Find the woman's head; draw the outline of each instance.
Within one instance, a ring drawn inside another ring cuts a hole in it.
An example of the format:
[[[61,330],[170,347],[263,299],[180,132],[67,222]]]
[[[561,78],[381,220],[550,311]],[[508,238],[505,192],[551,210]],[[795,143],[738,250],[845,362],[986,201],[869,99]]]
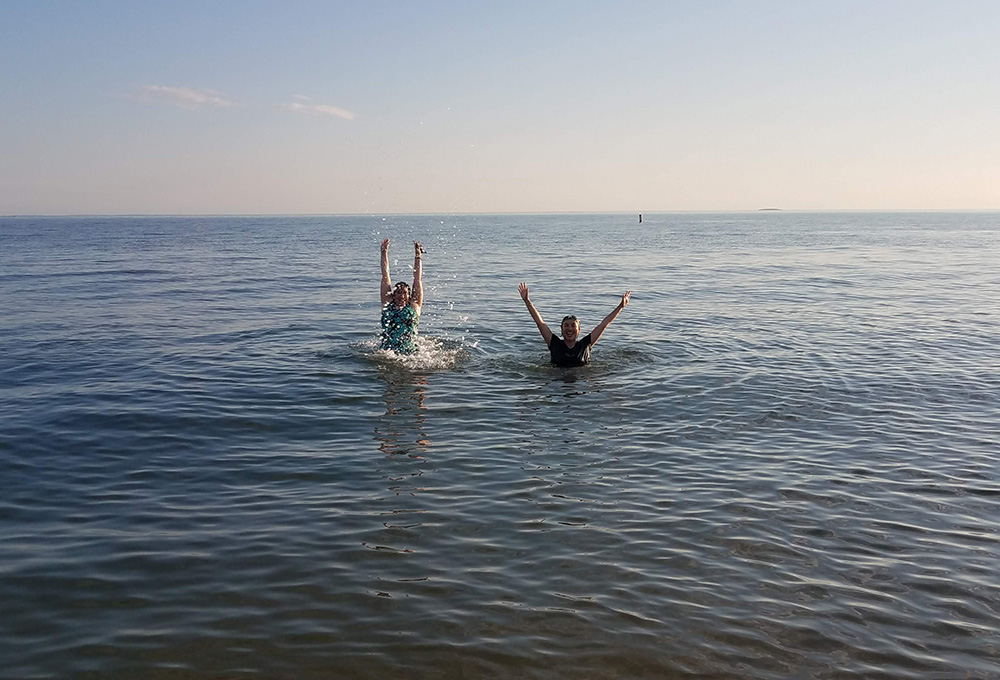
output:
[[[561,324],[561,331],[564,340],[575,340],[580,331],[580,323],[576,316],[570,315],[563,318]]]
[[[393,302],[395,305],[400,307],[405,306],[409,303],[410,297],[410,288],[408,284],[404,282],[399,282],[395,284],[393,292]]]

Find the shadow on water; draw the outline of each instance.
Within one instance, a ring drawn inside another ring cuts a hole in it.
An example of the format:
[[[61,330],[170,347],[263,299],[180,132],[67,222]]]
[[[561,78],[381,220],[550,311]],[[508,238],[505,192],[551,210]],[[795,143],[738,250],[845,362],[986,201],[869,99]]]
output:
[[[548,367],[531,376],[530,398],[520,400],[516,412],[518,427],[517,437],[522,450],[532,454],[535,464],[558,465],[574,465],[612,455],[612,449],[607,446],[608,433],[620,425],[621,416],[615,386],[618,379],[616,373],[605,366],[589,366],[566,368]]]
[[[382,452],[395,455],[405,454],[414,457],[419,457],[419,450],[432,445],[426,433],[427,408],[425,404],[429,376],[435,372],[452,370],[469,360],[469,347],[460,341],[429,337],[417,337],[417,352],[409,355],[398,354],[390,350],[377,349],[378,343],[374,339],[355,346],[363,352],[365,359],[375,364],[379,372],[378,377],[384,383],[383,398],[386,408],[375,429],[375,437]]]
[[[406,455],[417,458],[422,457],[419,452],[432,445],[426,431],[427,408],[425,402],[428,381],[426,376],[398,370],[383,370],[379,377],[385,384],[383,398],[386,408],[385,413],[379,417],[375,429],[375,438],[379,443],[379,450],[387,454],[396,455]]]

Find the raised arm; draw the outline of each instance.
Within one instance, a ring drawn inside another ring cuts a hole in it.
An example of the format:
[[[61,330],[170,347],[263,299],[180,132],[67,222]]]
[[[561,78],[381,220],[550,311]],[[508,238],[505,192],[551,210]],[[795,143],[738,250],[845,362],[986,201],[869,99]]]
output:
[[[382,304],[386,304],[392,300],[392,287],[389,270],[388,256],[389,238],[385,238],[381,245],[381,271],[382,275],[381,286],[381,293],[380,297]]]
[[[411,296],[411,303],[419,314],[423,301],[422,274],[422,260],[423,248],[418,240],[414,244],[414,263],[413,265],[414,275]]]
[[[544,322],[532,303],[529,298],[529,291],[527,283],[521,282],[519,285],[519,292],[528,310],[536,324],[547,346],[550,344],[553,335],[551,331]]]
[[[631,291],[626,291],[623,295],[619,304],[595,327],[591,333],[591,345],[595,344],[601,336],[606,328],[628,304],[630,299]]]

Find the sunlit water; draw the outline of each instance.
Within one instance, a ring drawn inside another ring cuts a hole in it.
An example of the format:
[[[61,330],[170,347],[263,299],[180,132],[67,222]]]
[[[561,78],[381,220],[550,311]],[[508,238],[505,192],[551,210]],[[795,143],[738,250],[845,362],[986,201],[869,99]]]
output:
[[[749,214],[630,215],[223,218],[2,218],[0,228],[0,676],[52,678],[784,678],[789,677],[998,678],[1000,662],[1000,214]],[[390,235],[393,277],[407,280],[414,238],[427,247],[421,351],[405,359],[377,350],[379,241]],[[573,312],[588,331],[631,289],[633,300],[596,346],[591,367],[556,370],[516,290],[522,279],[549,324]]]

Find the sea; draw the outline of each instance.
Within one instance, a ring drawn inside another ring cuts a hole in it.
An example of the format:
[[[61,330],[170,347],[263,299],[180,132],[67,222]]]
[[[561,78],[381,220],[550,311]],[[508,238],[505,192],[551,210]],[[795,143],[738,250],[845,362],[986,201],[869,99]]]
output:
[[[825,213],[766,211],[725,213],[440,215],[77,217],[0,217],[0,672],[3,678],[219,679],[742,678],[1000,678],[1000,212]],[[424,302],[418,353],[403,357],[379,348],[379,245],[386,237],[393,280],[412,280],[413,241],[424,244]],[[605,331],[585,368],[556,368],[517,291],[522,280],[549,326],[574,313],[587,333],[631,290],[631,303]]]

